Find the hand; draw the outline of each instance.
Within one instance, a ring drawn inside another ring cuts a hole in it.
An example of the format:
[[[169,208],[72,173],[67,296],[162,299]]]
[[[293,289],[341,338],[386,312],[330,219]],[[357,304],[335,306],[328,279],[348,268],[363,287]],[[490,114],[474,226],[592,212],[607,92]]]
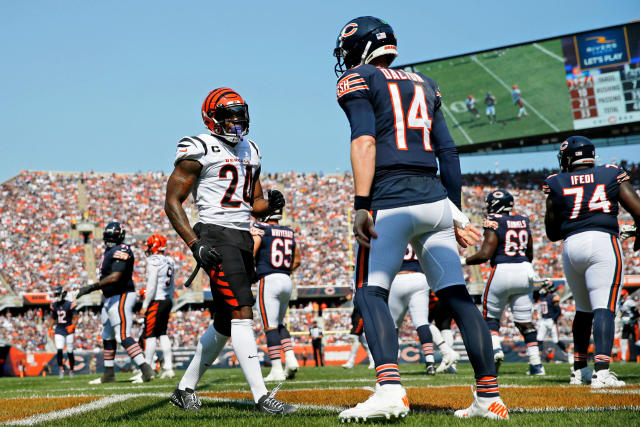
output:
[[[140,316],[144,317],[146,314],[147,308],[143,307],[142,307],[140,311]]]
[[[269,209],[269,212],[272,213],[284,207],[286,203],[283,195],[280,191],[276,190],[268,190],[267,193]]]
[[[378,237],[374,227],[373,219],[370,213],[364,209],[356,211],[353,227],[354,236],[359,244],[367,248],[371,248],[370,239]]]
[[[459,228],[454,225],[454,230],[456,239],[458,243],[461,247],[466,248],[470,245],[474,245],[479,242],[481,235],[478,229],[469,223],[464,229]]]
[[[222,257],[215,249],[210,246],[203,243],[198,239],[191,247],[193,255],[197,262],[206,271],[210,271],[216,268],[220,265],[222,261]]]
[[[85,295],[93,292],[99,289],[99,285],[100,284],[97,283],[89,285],[82,287],[81,287],[76,296],[76,299],[78,299]]]

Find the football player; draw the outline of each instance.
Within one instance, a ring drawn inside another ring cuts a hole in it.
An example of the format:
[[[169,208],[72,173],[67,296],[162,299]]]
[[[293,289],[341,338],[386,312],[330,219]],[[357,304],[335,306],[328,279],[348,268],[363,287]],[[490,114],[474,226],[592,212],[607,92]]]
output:
[[[350,369],[354,367],[358,349],[362,345],[368,354],[369,364],[368,368],[372,370],[375,366],[373,358],[371,355],[369,347],[364,338],[364,325],[362,316],[358,309],[354,306],[351,317],[351,329],[349,333],[352,342],[349,356],[346,363],[342,365],[343,368]]]
[[[514,84],[511,91],[512,102],[518,107],[519,107],[519,112],[518,110],[517,118],[520,119],[522,115],[523,115],[528,118],[528,114],[524,105],[523,101],[521,97],[521,92],[517,85]]]
[[[538,300],[539,312],[541,319],[538,324],[537,340],[542,346],[548,334],[550,335],[552,342],[559,346],[563,351],[567,351],[564,343],[559,340],[557,322],[561,315],[560,298],[556,293],[556,289],[552,281],[547,281],[540,287]]]
[[[497,103],[497,99],[492,95],[490,91],[488,91],[484,100],[484,102],[486,106],[486,115],[488,119],[490,124],[492,124],[496,122],[496,117],[495,106]]]
[[[133,321],[133,308],[136,302],[136,295],[132,277],[134,266],[134,256],[130,246],[124,243],[126,232],[119,222],[110,222],[105,228],[103,235],[106,248],[100,264],[100,281],[81,288],[76,297],[76,300],[87,294],[100,289],[103,293],[104,299],[101,316],[103,324],[104,371],[102,377],[92,380],[89,384],[97,384],[115,382],[114,363],[116,348],[118,343],[122,345],[133,362],[142,371],[142,381],[147,382],[152,380],[154,376],[154,371],[146,361],[142,350],[137,342],[131,335],[131,329]]]
[[[153,234],[146,240],[145,253],[147,257],[146,287],[145,296],[140,313],[145,319],[143,333],[145,356],[147,363],[152,366],[158,339],[163,353],[163,371],[159,378],[172,378],[176,375],[173,370],[171,342],[167,334],[167,329],[170,315],[173,304],[172,300],[175,287],[174,279],[175,267],[174,259],[165,255],[167,238],[159,234]]]
[[[526,344],[530,375],[545,375],[540,357],[536,329],[533,323],[533,281],[537,278],[531,263],[533,259],[533,244],[528,217],[512,213],[514,197],[507,190],[497,190],[488,194],[486,201],[487,216],[483,223],[484,239],[480,250],[465,259],[463,263],[470,265],[480,264],[490,260],[492,269],[482,296],[483,316],[491,332],[496,372],[504,359],[499,332],[501,319],[505,306],[509,303],[516,326],[524,338]]]
[[[66,345],[67,354],[69,366],[69,376],[73,379],[75,362],[73,351],[74,351],[74,333],[77,320],[76,309],[77,303],[65,300],[67,293],[62,286],[57,286],[54,290],[54,301],[50,306],[52,311],[51,324],[52,326],[55,322],[54,339],[57,351],[57,358],[59,373],[59,378],[64,378],[63,351]]]
[[[467,109],[474,117],[474,119],[480,117],[479,113],[475,105],[476,101],[474,97],[470,94],[465,101],[465,104]]]
[[[448,307],[440,301],[435,293],[430,292],[429,299],[429,325],[432,338],[434,344],[438,349],[442,357],[441,363],[436,370],[436,373],[444,373],[457,374],[457,362],[460,358],[460,354],[453,350],[454,337],[451,327],[453,320],[453,315]]]
[[[631,214],[636,225],[640,224],[640,199],[629,182],[629,177],[625,171],[614,165],[595,166],[595,147],[587,137],[572,136],[562,143],[558,155],[560,173],[549,176],[543,183],[543,191],[548,195],[546,203],[545,226],[548,238],[552,241],[563,240],[563,256],[564,272],[576,303],[576,313],[572,328],[574,344],[574,363],[570,380],[570,384],[583,384],[591,382],[591,388],[614,387],[625,385],[609,370],[614,336],[614,320],[617,303],[623,280],[623,256],[618,237],[619,227],[617,218],[620,204]],[[595,351],[593,375],[587,364],[587,355],[592,327]],[[636,231],[634,250],[640,249],[640,237]]]
[[[340,31],[336,44],[337,100],[351,124],[351,155],[355,192],[355,215],[353,229],[357,242],[355,303],[364,318],[365,333],[376,365],[377,389],[368,400],[340,413],[342,421],[406,416],[409,410],[407,395],[402,385],[397,363],[398,339],[387,302],[391,282],[400,269],[408,242],[412,246],[434,291],[451,309],[464,338],[477,380],[477,398],[469,408],[455,412],[458,417],[483,416],[493,418],[508,418],[507,409],[500,400],[488,329],[467,291],[458,255],[456,241],[465,246],[476,241],[477,229],[458,220],[454,229],[454,215],[460,213],[461,174],[457,150],[448,130],[441,108],[441,97],[437,84],[422,74],[389,68],[397,53],[395,33],[389,24],[375,17],[366,16],[350,20]],[[436,176],[440,164],[440,177]]]
[[[264,197],[260,179],[261,155],[255,142],[245,138],[249,130],[249,116],[248,105],[238,93],[230,88],[223,87],[211,91],[202,104],[201,115],[209,133],[183,138],[178,142],[173,171],[167,183],[165,211],[173,227],[191,250],[198,266],[202,267],[210,278],[214,304],[214,321],[200,339],[195,355],[171,398],[172,403],[185,410],[199,410],[201,405],[194,390],[201,377],[218,355],[231,336],[233,349],[251,390],[257,410],[273,414],[294,413],[297,408],[274,399],[274,392],[268,393],[262,376],[255,337],[252,307],[255,301],[250,286],[255,280],[253,249],[254,244],[250,231],[251,215],[258,218],[273,213],[285,205],[284,196],[278,191],[271,192],[268,202]],[[191,193],[198,211],[199,221],[192,230],[182,204]]]
[[[282,209],[278,209],[263,219],[263,222],[256,222],[251,230],[254,241],[253,253],[256,260],[256,272],[259,280],[257,304],[266,337],[269,356],[271,363],[271,370],[264,381],[283,381],[287,379],[293,379],[298,369],[298,365],[293,348],[291,336],[283,321],[287,311],[292,290],[291,273],[300,266],[300,251],[296,243],[294,232],[290,227],[279,225],[282,215]],[[282,368],[281,351],[285,352],[285,369]]]

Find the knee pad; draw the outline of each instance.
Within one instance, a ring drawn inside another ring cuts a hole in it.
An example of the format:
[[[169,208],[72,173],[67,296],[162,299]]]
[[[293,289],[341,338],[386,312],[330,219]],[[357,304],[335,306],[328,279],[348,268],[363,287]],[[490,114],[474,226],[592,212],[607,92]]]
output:
[[[516,327],[517,327],[522,335],[526,337],[528,334],[535,333],[536,329],[533,323],[529,322],[523,323],[515,322]]]
[[[485,320],[486,323],[490,331],[494,331],[499,332],[500,327],[499,320],[497,319],[487,317]]]

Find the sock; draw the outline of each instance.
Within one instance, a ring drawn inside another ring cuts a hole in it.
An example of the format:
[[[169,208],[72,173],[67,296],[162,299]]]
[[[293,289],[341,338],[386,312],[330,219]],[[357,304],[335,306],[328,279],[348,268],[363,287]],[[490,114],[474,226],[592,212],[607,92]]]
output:
[[[287,365],[297,365],[297,359],[296,359],[290,334],[285,325],[279,323],[278,327],[278,331],[280,334],[280,339],[281,347],[285,355],[285,361]]]
[[[61,370],[63,370],[64,369],[63,364],[63,351],[64,350],[61,349],[57,350],[57,362],[60,369]]]
[[[499,334],[499,322],[497,319],[486,317],[485,321],[490,331],[492,346],[494,353],[502,351],[500,335]]]
[[[155,337],[148,337],[150,338],[146,338],[145,343],[145,350],[144,350],[146,362],[151,366],[153,366],[153,360],[156,350],[157,342],[157,338]]]
[[[272,367],[272,371],[280,372],[282,371],[281,356],[281,335],[277,329],[274,329],[266,331],[266,335],[269,357],[271,361]]]
[[[351,340],[352,340],[350,352],[347,363],[354,363],[360,344],[359,337],[356,335],[350,335]]]
[[[420,341],[423,353],[425,357],[425,361],[430,363],[434,363],[434,353],[433,340],[431,332],[428,324],[418,327],[417,330],[418,336]]]
[[[114,367],[115,352],[117,344],[116,340],[103,340],[104,363],[104,367],[107,368],[109,367],[112,368]]]
[[[267,390],[265,386],[261,371],[257,348],[253,329],[254,323],[252,319],[231,319],[231,336],[233,349],[256,403],[263,395],[267,394]]]
[[[180,390],[190,389],[195,390],[197,384],[202,376],[221,352],[229,338],[228,336],[219,333],[212,323],[201,337],[198,343],[195,354],[183,376],[178,386]]]
[[[572,327],[572,331],[574,339],[574,370],[582,369],[587,366],[587,356],[594,314],[580,311],[576,311]]]
[[[472,300],[465,285],[455,285],[442,289],[436,293],[439,299],[444,301],[451,309],[456,323],[460,330],[467,353],[477,379],[485,379],[489,377],[487,384],[492,385],[495,380],[496,374],[490,335],[489,330],[480,312],[475,305]],[[498,394],[497,381],[495,385],[495,393]]]
[[[162,335],[160,338],[160,346],[162,350],[164,362],[163,365],[163,369],[167,371],[173,369],[172,356],[172,345],[171,341],[167,335]]]
[[[75,363],[74,354],[73,352],[68,352],[67,355],[69,363],[70,368],[70,372],[73,372],[74,370]]]
[[[127,353],[134,363],[139,367],[146,362],[145,357],[138,343],[131,337],[127,337],[122,341],[122,345],[125,349]]]
[[[387,302],[389,291],[378,286],[364,286],[357,289],[354,300],[363,317],[365,334],[376,366],[377,380],[379,385],[394,384],[401,384],[400,376],[397,364],[398,340],[394,322],[391,316]]]
[[[476,391],[478,399],[485,398],[493,399],[499,396],[499,390],[496,376],[486,376],[482,377],[476,377]]]
[[[526,348],[526,353],[529,359],[529,363],[534,366],[542,364],[539,350],[538,343],[536,337],[536,332],[530,332],[524,335],[524,340],[526,344],[527,350]]]
[[[593,335],[595,347],[594,365],[595,371],[607,369],[608,371],[611,360],[611,355],[614,336],[615,324],[614,326],[615,313],[607,309],[595,309],[593,315]]]
[[[441,334],[446,344],[451,348],[453,347],[454,339],[453,335],[453,331],[450,329],[445,329],[441,331]]]

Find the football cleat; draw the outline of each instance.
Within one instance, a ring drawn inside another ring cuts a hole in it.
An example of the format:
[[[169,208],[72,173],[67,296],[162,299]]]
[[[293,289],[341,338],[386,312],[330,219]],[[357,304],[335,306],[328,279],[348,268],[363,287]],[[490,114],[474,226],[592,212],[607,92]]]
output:
[[[594,389],[610,387],[622,387],[626,385],[625,381],[618,380],[616,374],[608,370],[601,370],[596,372],[592,375],[591,382],[591,388]]]
[[[62,370],[60,370],[58,375],[59,379],[63,379],[64,377],[64,371]]]
[[[433,362],[426,362],[426,374],[429,375],[435,375],[436,373],[435,363]]]
[[[286,366],[284,372],[284,374],[287,380],[291,380],[295,378],[295,374],[296,375],[298,370],[298,366]]]
[[[352,369],[354,366],[354,361],[350,360],[347,361],[347,362],[342,365],[341,366],[346,369]]]
[[[263,412],[276,415],[286,415],[294,413],[297,411],[297,407],[293,405],[279,401],[275,399],[275,395],[279,389],[281,384],[274,388],[271,392],[262,396],[259,400],[255,405],[256,411]]]
[[[170,379],[175,377],[175,372],[171,369],[167,370],[163,370],[159,377],[161,379]]]
[[[380,386],[376,384],[375,392],[365,401],[357,404],[355,407],[344,410],[339,415],[340,422],[353,422],[365,421],[373,419],[379,419],[404,418],[409,412],[409,401],[405,389],[400,386]]]
[[[128,380],[134,383],[138,383],[142,382],[142,373],[139,369],[135,370],[138,371]]]
[[[265,382],[274,382],[276,381],[281,382],[286,380],[286,376],[284,372],[284,371],[281,370],[276,372],[277,371],[272,370],[264,379]]]
[[[474,400],[469,408],[455,411],[454,415],[459,418],[463,418],[480,417],[495,420],[509,420],[508,410],[499,396],[491,400],[485,399],[489,402],[481,403],[474,392]]]
[[[375,363],[372,358],[371,360],[370,358],[369,366],[368,364],[368,369],[374,369],[375,367]]]
[[[176,388],[171,396],[170,400],[172,404],[185,411],[196,411],[200,410],[202,405],[200,400],[194,391],[194,390],[188,388],[183,391]]]
[[[116,380],[113,367],[109,367],[111,368],[105,368],[105,369],[102,376],[93,380],[89,381],[89,384],[93,385],[116,382]]]
[[[544,376],[546,373],[544,368],[542,364],[538,364],[540,365],[529,365],[529,370],[527,371],[527,375],[540,376]]]
[[[576,371],[572,366],[571,370],[570,385],[587,385],[591,383],[592,379],[592,373],[591,369],[587,366],[580,369]]]
[[[496,373],[498,373],[501,365],[504,359],[504,353],[500,350],[494,350],[494,361]]]
[[[455,351],[451,351],[443,354],[442,356],[442,360],[440,364],[436,370],[436,373],[443,373],[445,372],[460,359],[460,355]]]
[[[72,378],[74,378],[74,372],[72,371],[69,372],[69,377]]]
[[[457,367],[457,363],[454,363],[449,367],[445,373],[450,374],[458,374]]]

